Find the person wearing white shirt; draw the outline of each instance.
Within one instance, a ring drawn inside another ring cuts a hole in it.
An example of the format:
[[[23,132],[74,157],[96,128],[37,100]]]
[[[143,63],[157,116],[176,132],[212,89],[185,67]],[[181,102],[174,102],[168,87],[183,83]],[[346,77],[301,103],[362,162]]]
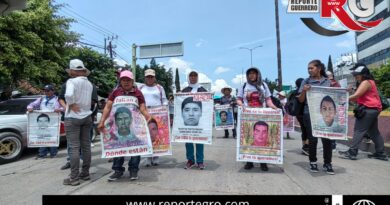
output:
[[[166,97],[165,91],[163,87],[157,83],[155,71],[152,69],[147,69],[145,72],[145,84],[138,87],[144,96],[145,100],[145,103],[147,107],[151,107],[164,105],[168,105],[168,101]],[[156,157],[147,157],[145,166],[149,167],[150,166],[157,166],[159,163],[159,159],[156,155]]]
[[[71,150],[70,157],[71,173],[68,178],[64,179],[63,184],[75,186],[80,184],[79,179],[88,180],[90,179],[89,170],[91,162],[91,148],[90,144],[89,133],[92,123],[91,115],[92,113],[91,109],[93,86],[86,76],[90,75],[90,71],[86,68],[81,60],[77,59],[70,60],[69,69],[65,70],[75,78],[69,78],[66,84],[65,99],[66,103],[65,120],[65,127],[67,134],[67,140]],[[80,157],[80,147],[81,149],[83,162],[81,172],[79,171]]]

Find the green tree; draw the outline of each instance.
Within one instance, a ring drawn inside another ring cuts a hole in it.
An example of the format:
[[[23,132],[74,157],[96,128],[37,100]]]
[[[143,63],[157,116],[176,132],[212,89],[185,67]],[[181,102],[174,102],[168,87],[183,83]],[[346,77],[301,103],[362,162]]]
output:
[[[179,92],[181,90],[180,87],[180,82],[178,68],[176,68],[175,78],[175,82],[176,92]]]
[[[274,90],[278,88],[277,81],[272,81],[267,78],[264,79],[264,84],[265,82],[270,90],[271,94],[272,94]]]
[[[375,68],[370,70],[374,77],[378,88],[381,92],[382,94],[388,98],[390,97],[390,59],[387,63],[387,64],[382,65],[378,68]]]
[[[327,71],[329,71],[333,73],[334,73],[333,70],[333,66],[332,62],[331,55],[329,55],[328,60]]]
[[[16,86],[18,81],[23,79],[28,81],[34,85],[40,86],[49,83],[59,84],[62,79],[62,75],[58,75],[59,73],[65,75],[64,69],[68,63],[64,57],[73,52],[74,48],[72,42],[78,41],[78,35],[69,31],[69,25],[73,20],[56,15],[56,12],[62,5],[53,5],[51,0],[27,0],[28,8],[23,11],[15,11],[8,15],[0,17],[0,75],[0,79],[3,84]]]

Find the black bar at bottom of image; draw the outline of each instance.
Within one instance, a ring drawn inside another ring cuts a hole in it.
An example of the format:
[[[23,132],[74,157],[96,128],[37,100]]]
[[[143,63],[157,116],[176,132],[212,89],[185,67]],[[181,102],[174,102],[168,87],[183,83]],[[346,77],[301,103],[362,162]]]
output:
[[[84,205],[89,204],[100,205],[98,204],[107,205],[259,205],[264,204],[268,205],[270,204],[275,205],[280,204],[303,205],[332,205],[332,195],[313,195],[309,196],[301,195],[262,195],[258,196],[250,195],[43,195],[43,205],[52,205],[60,203],[63,204],[69,204],[73,205],[80,204]]]

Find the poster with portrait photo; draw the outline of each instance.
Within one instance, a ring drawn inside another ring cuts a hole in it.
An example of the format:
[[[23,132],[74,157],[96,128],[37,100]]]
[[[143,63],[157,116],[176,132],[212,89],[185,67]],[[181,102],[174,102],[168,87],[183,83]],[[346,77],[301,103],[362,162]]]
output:
[[[239,107],[237,130],[238,128],[237,147],[237,161],[252,162],[260,163],[283,164],[283,133],[282,110],[276,110],[269,108],[261,108]]]
[[[153,107],[148,107],[148,111],[149,113],[153,118],[153,120],[150,120],[148,123],[149,132],[151,137],[153,148],[153,156],[157,156],[172,155],[172,151],[170,133],[170,127],[169,110],[168,106],[155,106]]]
[[[290,114],[285,113],[283,117],[283,131],[286,132],[294,132],[295,121],[294,116],[288,115]]]
[[[59,140],[60,134],[60,114],[55,112],[45,112],[36,110],[38,111],[31,112],[27,114],[28,119],[27,128],[27,147],[58,147],[60,139]]]
[[[175,115],[172,131],[172,142],[186,142],[202,144],[212,144],[213,110],[213,94],[206,92],[202,92],[200,93],[175,93],[175,100],[174,104],[175,108]]]
[[[215,129],[217,130],[234,129],[234,123],[233,110],[231,106],[229,105],[215,105],[214,109],[215,117]]]
[[[307,101],[309,109],[313,136],[316,137],[326,138],[336,140],[347,140],[348,122],[348,101],[349,95],[346,89],[341,88],[325,87],[312,86],[310,90],[307,93]]]
[[[117,96],[114,101],[109,116],[105,122],[104,131],[101,138],[102,148],[102,158],[108,158],[117,157],[150,155],[153,153],[152,144],[147,123],[139,108],[138,98],[131,96]]]

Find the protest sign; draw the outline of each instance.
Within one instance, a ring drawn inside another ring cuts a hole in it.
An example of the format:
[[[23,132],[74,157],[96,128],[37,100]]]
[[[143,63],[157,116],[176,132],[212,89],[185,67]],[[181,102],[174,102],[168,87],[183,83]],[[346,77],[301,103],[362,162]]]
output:
[[[28,147],[59,147],[60,124],[60,114],[55,112],[34,111],[29,113],[28,114],[27,144]]]
[[[318,137],[331,139],[336,140],[347,140],[348,122],[348,92],[342,88],[324,87],[312,86],[310,90],[307,93],[307,101],[309,109],[313,136]]]
[[[215,126],[216,130],[234,129],[234,123],[233,110],[231,106],[232,105],[215,105],[215,119]]]
[[[173,127],[172,132],[172,142],[187,142],[203,144],[212,144],[212,133],[213,105],[213,93],[202,92],[200,93],[179,93],[175,94],[175,115]]]
[[[293,132],[294,130],[294,116],[288,115],[286,112],[285,115],[283,117],[283,131],[286,132]]]
[[[151,116],[153,116],[153,120],[152,120],[148,122],[149,132],[151,137],[153,148],[153,156],[173,155],[172,154],[171,142],[170,135],[170,123],[168,111],[168,106],[157,106],[153,107],[148,107],[148,111]]]
[[[115,99],[109,116],[105,122],[104,131],[101,138],[102,144],[102,158],[106,158],[130,156],[149,155],[153,153],[152,145],[148,127],[145,119],[139,109],[138,98],[131,96],[117,96]]]
[[[237,161],[242,161],[263,163],[282,164],[283,162],[283,151],[282,122],[282,109],[274,110],[270,108],[258,108],[240,107],[238,115],[238,126],[239,136],[237,139]]]

